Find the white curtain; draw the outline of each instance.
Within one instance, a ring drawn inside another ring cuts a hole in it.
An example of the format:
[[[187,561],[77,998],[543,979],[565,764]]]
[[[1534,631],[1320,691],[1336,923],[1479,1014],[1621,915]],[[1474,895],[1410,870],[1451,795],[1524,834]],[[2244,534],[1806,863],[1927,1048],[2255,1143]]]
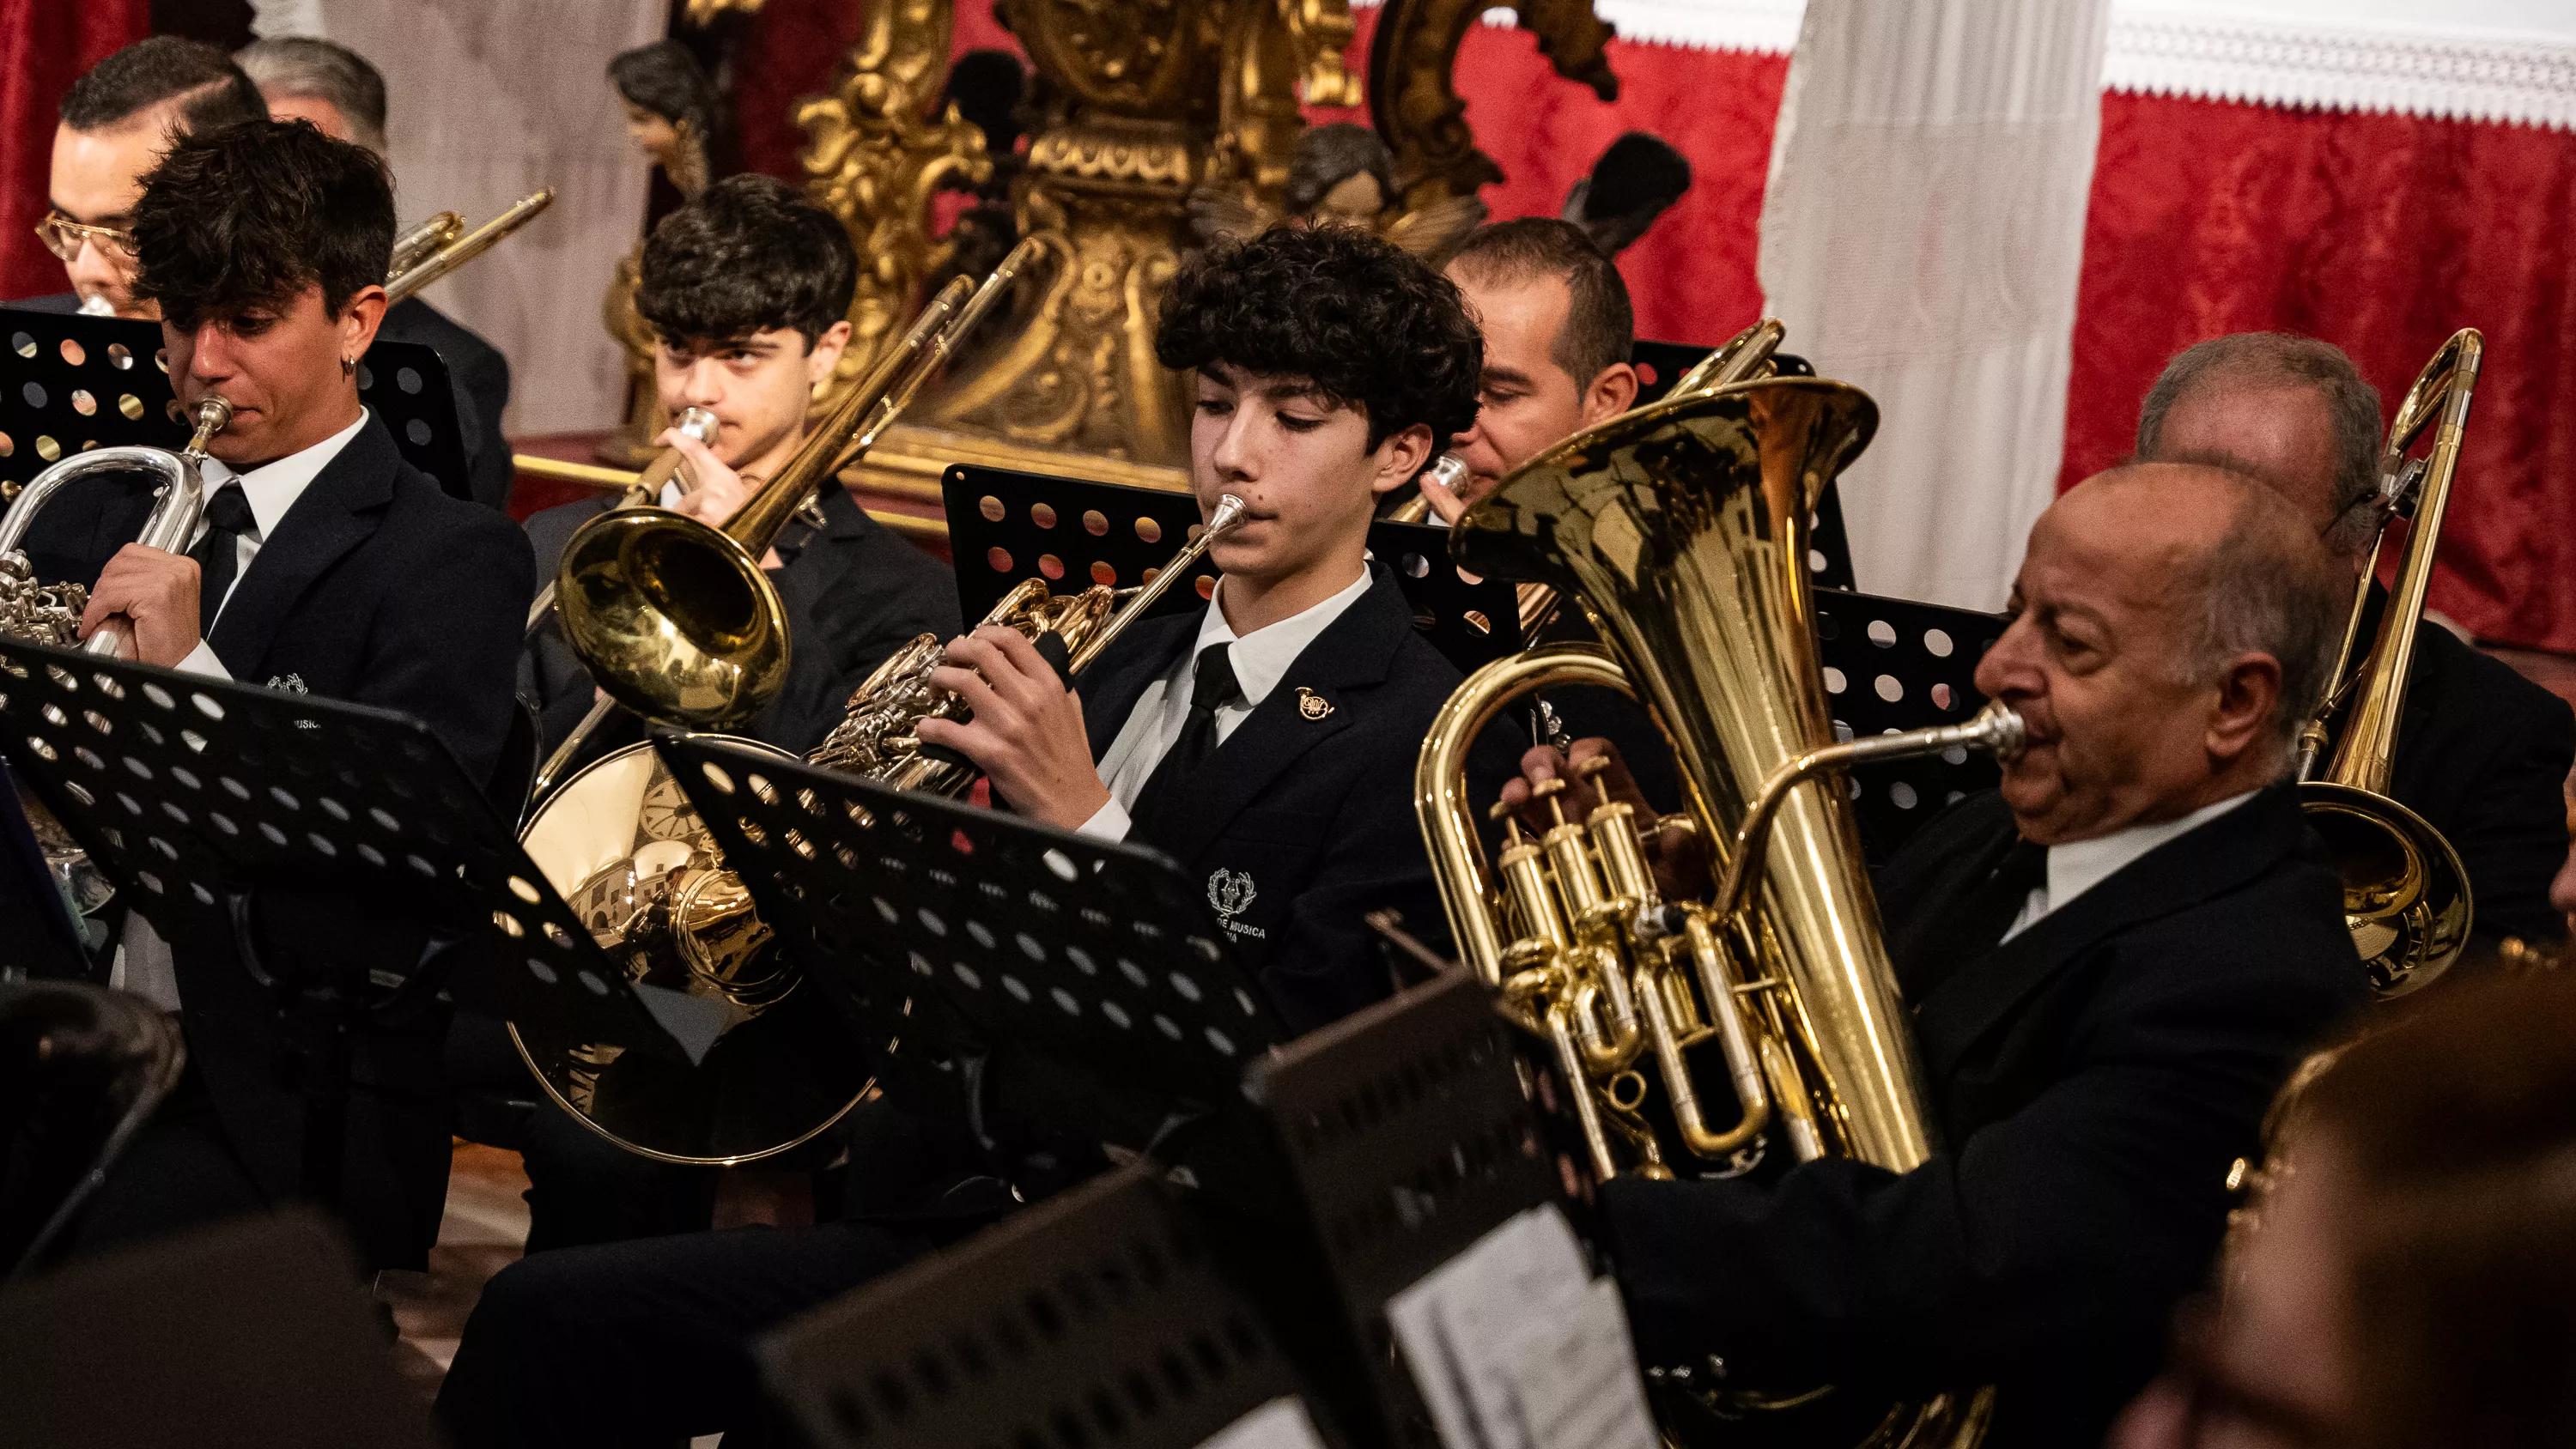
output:
[[[257,0],[260,35],[316,35],[350,47],[379,68],[387,84],[389,158],[404,222],[452,209],[476,225],[542,185],[557,190],[550,210],[483,257],[429,289],[425,298],[492,341],[511,361],[514,398],[504,424],[513,435],[608,429],[624,415],[623,355],[601,327],[600,304],[614,265],[639,236],[650,173],[625,139],[621,110],[603,72],[612,55],[662,35],[669,6],[657,0]]]
[[[1866,591],[1991,610],[2002,605],[2032,522],[2050,501],[2061,455],[2073,317],[2095,143],[2109,0],[1808,0],[1784,96],[1761,225],[1759,266],[1770,312],[1789,326],[1787,347],[1873,395],[1882,411],[1877,438],[1841,484],[1859,586]]]

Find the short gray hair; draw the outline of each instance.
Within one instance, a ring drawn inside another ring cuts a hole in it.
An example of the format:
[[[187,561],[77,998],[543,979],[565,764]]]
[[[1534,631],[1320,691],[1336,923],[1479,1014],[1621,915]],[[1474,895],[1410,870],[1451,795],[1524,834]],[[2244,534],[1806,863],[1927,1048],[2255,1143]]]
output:
[[[2157,460],[2165,418],[2178,402],[2205,387],[2223,382],[2256,387],[2307,387],[2315,389],[2329,411],[2335,452],[2332,503],[2336,517],[2327,542],[2342,554],[2357,555],[2368,548],[2379,520],[2362,502],[2378,491],[2381,436],[2380,397],[2341,349],[2324,341],[2275,332],[2230,334],[2196,344],[2171,359],[2144,400],[2138,427],[2135,453],[2142,460]]]
[[[234,59],[265,96],[310,98],[329,102],[350,126],[352,140],[381,156],[386,152],[386,91],[381,75],[367,60],[345,46],[314,37],[260,38],[236,53]]]
[[[2353,596],[2353,579],[2297,508],[2255,479],[2222,469],[2210,469],[2233,483],[2232,518],[2222,538],[2175,578],[2186,626],[2178,662],[2186,683],[2214,682],[2236,657],[2257,652],[2270,655],[2281,667],[2280,695],[2270,734],[2285,763],[2302,729],[2323,703]]]

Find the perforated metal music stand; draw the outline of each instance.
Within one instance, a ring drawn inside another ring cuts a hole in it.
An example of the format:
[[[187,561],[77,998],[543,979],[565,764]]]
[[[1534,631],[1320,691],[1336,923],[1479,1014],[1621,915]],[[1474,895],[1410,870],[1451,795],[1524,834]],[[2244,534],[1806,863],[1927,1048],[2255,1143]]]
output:
[[[1390,1299],[1525,1209],[1557,1200],[1563,1179],[1549,1132],[1524,1085],[1538,1080],[1518,1063],[1522,1049],[1483,984],[1461,969],[1290,1042],[1251,1066],[1243,1083],[1285,1172],[1287,1189],[1267,1218],[1231,1213],[1233,1249],[1245,1278],[1285,1332],[1315,1335],[1295,1344],[1326,1404],[1358,1437],[1389,1446],[1437,1444],[1423,1399],[1397,1354],[1384,1309]]]
[[[995,468],[955,465],[942,482],[961,603],[966,619],[981,619],[1011,588],[1030,576],[1044,577],[1061,591],[1094,582],[1125,588],[1145,581],[1194,535],[1201,517],[1192,495]],[[1465,673],[1520,647],[1515,590],[1501,581],[1470,581],[1446,560],[1446,530],[1427,525],[1379,522],[1371,526],[1368,549],[1394,573],[1426,638]],[[1217,570],[1202,557],[1189,579],[1166,595],[1155,613],[1197,609],[1212,593]]]
[[[176,450],[185,446],[191,430],[179,415],[157,323],[0,307],[0,482],[0,495],[14,497],[17,488],[58,458],[94,447],[140,444]],[[421,344],[379,340],[359,363],[359,399],[384,423],[405,461],[433,477],[452,496],[471,499],[464,443],[446,366],[433,349]]]
[[[278,1002],[291,1034],[314,1058],[307,1089],[308,1123],[336,1149],[331,1095],[345,1088],[345,1028],[357,1019],[398,1019],[451,985],[459,1000],[496,1015],[568,1020],[596,1041],[686,1061],[682,1040],[705,1028],[706,1005],[662,991],[649,1007],[526,856],[466,772],[425,724],[395,713],[0,638],[0,752],[144,917],[174,947],[229,948]],[[328,930],[263,931],[254,924],[253,901],[268,892],[361,905],[371,916],[409,918],[431,936],[422,969],[388,983],[370,980],[375,963]],[[309,1160],[308,1191],[327,1198],[337,1179],[337,1162]]]
[[[654,745],[781,939],[822,942],[817,975],[847,978],[839,993],[868,1002],[907,992],[934,994],[986,1041],[1059,1061],[1167,1106],[1171,1119],[1194,1119],[1234,1104],[1242,1069],[1288,1033],[1207,908],[1164,856],[932,796],[899,791],[708,738],[656,737]],[[1085,1118],[1086,1104],[1067,1101],[1065,1127],[1142,1149],[1134,1120]]]
[[[1819,498],[1810,526],[1810,577],[1816,586],[1848,590],[1856,587],[1848,539],[1836,485],[1829,481]],[[1644,406],[1662,399],[1686,372],[1716,349],[1703,345],[1640,340],[1633,344],[1632,358],[1639,371],[1640,385],[1634,406]],[[1788,353],[1774,353],[1782,375],[1814,376],[1814,368],[1804,359]]]
[[[1305,1386],[1257,1307],[1229,1281],[1190,1211],[1141,1166],[1115,1172],[1029,1210],[948,1251],[815,1310],[764,1338],[757,1350],[770,1400],[815,1449],[978,1449],[994,1445],[1082,1445],[1105,1449],[1192,1449],[1266,1403],[1303,1396]],[[1328,1444],[1342,1443],[1327,1421],[1317,1423]]]
[[[1818,641],[1837,738],[1964,722],[1987,700],[1972,682],[1977,664],[2008,623],[1999,615],[1822,588],[1815,593]],[[1922,824],[1953,800],[2000,783],[2000,766],[1986,753],[1957,748],[1941,754],[1863,765],[1850,771],[1849,781],[1865,852],[1872,862],[1885,860]]]

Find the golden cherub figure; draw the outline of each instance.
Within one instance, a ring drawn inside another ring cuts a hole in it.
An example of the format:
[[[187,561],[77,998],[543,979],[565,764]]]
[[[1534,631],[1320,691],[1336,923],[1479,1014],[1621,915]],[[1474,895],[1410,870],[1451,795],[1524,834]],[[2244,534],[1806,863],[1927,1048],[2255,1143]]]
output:
[[[1402,209],[1393,178],[1393,155],[1374,131],[1354,123],[1335,123],[1309,129],[1300,136],[1281,195],[1282,208],[1276,211],[1229,193],[1202,186],[1188,201],[1193,228],[1207,241],[1242,239],[1284,221],[1310,226],[1341,225],[1370,231],[1439,267],[1471,231],[1486,219],[1488,209],[1474,197],[1450,198],[1419,208]]]

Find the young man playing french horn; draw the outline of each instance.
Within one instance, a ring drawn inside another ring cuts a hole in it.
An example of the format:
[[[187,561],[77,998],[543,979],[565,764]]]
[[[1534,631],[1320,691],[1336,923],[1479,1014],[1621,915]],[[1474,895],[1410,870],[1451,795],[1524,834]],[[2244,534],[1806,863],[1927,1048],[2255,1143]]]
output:
[[[1308,1030],[1383,997],[1388,984],[1361,917],[1392,906],[1419,930],[1441,919],[1409,794],[1418,745],[1460,675],[1411,629],[1411,613],[1389,572],[1364,553],[1375,499],[1407,480],[1473,418],[1481,346],[1451,284],[1390,245],[1346,231],[1275,231],[1186,264],[1166,297],[1157,343],[1164,364],[1193,373],[1192,476],[1203,513],[1228,492],[1244,500],[1246,521],[1218,535],[1211,554],[1226,574],[1210,606],[1137,625],[1071,691],[1019,634],[986,629],[955,642],[937,679],[975,707],[971,724],[922,727],[923,740],[963,751],[989,775],[997,799],[1031,819],[1156,845],[1207,887],[1220,918],[1292,1029]],[[851,1149],[850,1220],[816,1227],[699,1233],[533,1255],[493,1278],[471,1318],[438,1403],[445,1429],[460,1447],[631,1445],[741,1428],[757,1417],[758,1383],[749,1344],[763,1330],[963,1235],[1012,1207],[1020,1164],[990,1162],[959,1121],[923,1121],[888,1112],[865,1121]]]

